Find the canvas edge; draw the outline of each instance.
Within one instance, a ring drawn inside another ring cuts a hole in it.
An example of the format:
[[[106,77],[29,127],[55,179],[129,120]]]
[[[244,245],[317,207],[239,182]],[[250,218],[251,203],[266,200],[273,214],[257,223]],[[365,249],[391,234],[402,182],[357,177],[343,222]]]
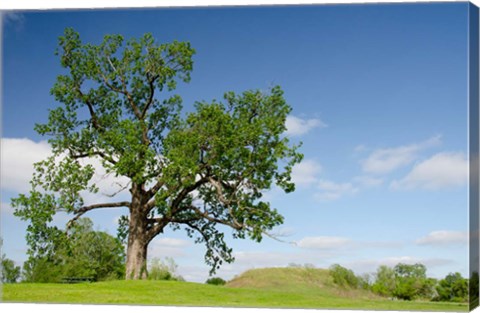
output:
[[[469,310],[471,311],[478,307],[479,303],[479,288],[478,284],[479,262],[479,175],[480,164],[479,163],[479,101],[479,8],[472,3],[469,3],[468,16],[468,81],[469,131],[469,180],[469,248]]]

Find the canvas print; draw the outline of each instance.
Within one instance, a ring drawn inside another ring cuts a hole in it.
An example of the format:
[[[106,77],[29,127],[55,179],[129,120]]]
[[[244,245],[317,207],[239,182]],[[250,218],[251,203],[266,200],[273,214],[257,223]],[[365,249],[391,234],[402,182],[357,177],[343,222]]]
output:
[[[478,130],[478,7],[468,2],[312,5],[22,11],[2,11],[1,262],[2,301],[10,303],[63,303],[215,307],[438,311],[470,311],[478,305]]]

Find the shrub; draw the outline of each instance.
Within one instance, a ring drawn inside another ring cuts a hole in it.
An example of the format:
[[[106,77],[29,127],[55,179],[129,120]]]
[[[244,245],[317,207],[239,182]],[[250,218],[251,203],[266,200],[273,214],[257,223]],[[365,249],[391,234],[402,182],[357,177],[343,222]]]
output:
[[[206,284],[215,285],[225,285],[226,283],[227,282],[223,279],[219,277],[215,277],[207,279]]]

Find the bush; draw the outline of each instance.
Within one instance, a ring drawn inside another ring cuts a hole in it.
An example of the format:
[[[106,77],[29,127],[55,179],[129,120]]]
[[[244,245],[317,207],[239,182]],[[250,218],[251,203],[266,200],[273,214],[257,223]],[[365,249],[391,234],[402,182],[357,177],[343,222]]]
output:
[[[215,285],[225,285],[226,283],[227,282],[223,279],[219,277],[215,277],[207,279],[206,284]]]
[[[359,284],[359,280],[355,275],[353,271],[343,267],[337,264],[335,264],[330,267],[330,275],[332,276],[334,283],[344,288],[348,287],[353,288],[358,288]]]

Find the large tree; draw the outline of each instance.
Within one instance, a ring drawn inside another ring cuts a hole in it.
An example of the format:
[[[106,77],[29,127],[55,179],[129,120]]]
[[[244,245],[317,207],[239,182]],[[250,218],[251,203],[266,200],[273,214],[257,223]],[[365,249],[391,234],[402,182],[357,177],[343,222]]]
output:
[[[140,279],[146,277],[147,244],[168,226],[175,229],[184,228],[189,236],[206,245],[205,261],[215,271],[223,261],[233,262],[232,251],[226,244],[220,224],[230,227],[235,238],[250,238],[259,242],[269,230],[283,222],[283,218],[268,202],[262,201],[262,193],[275,184],[287,192],[295,190],[290,176],[293,165],[301,160],[302,156],[283,133],[286,129],[285,122],[291,108],[285,101],[281,88],[277,86],[266,92],[254,90],[238,94],[231,92],[225,93],[223,102],[197,102],[193,112],[181,115],[181,98],[173,92],[178,82],[189,82],[193,64],[192,58],[195,52],[188,42],[177,42],[158,44],[150,34],[125,42],[121,35],[106,35],[102,43],[95,45],[82,43],[79,34],[68,28],[59,39],[58,55],[65,72],[59,76],[51,91],[59,105],[50,111],[48,122],[34,126],[37,132],[49,136],[53,156],[36,164],[29,194],[20,194],[12,203],[18,216],[31,222],[31,228],[41,230],[40,234],[59,233],[51,224],[53,214],[62,211],[73,215],[68,227],[84,214],[97,209],[123,207],[129,208],[129,214],[120,219],[121,233],[127,237],[126,279]],[[87,159],[97,159],[108,174],[128,179],[128,186],[123,186],[130,194],[126,201],[108,201],[96,203],[86,203],[86,193],[98,193],[99,189],[92,179],[97,167],[81,161]]]

